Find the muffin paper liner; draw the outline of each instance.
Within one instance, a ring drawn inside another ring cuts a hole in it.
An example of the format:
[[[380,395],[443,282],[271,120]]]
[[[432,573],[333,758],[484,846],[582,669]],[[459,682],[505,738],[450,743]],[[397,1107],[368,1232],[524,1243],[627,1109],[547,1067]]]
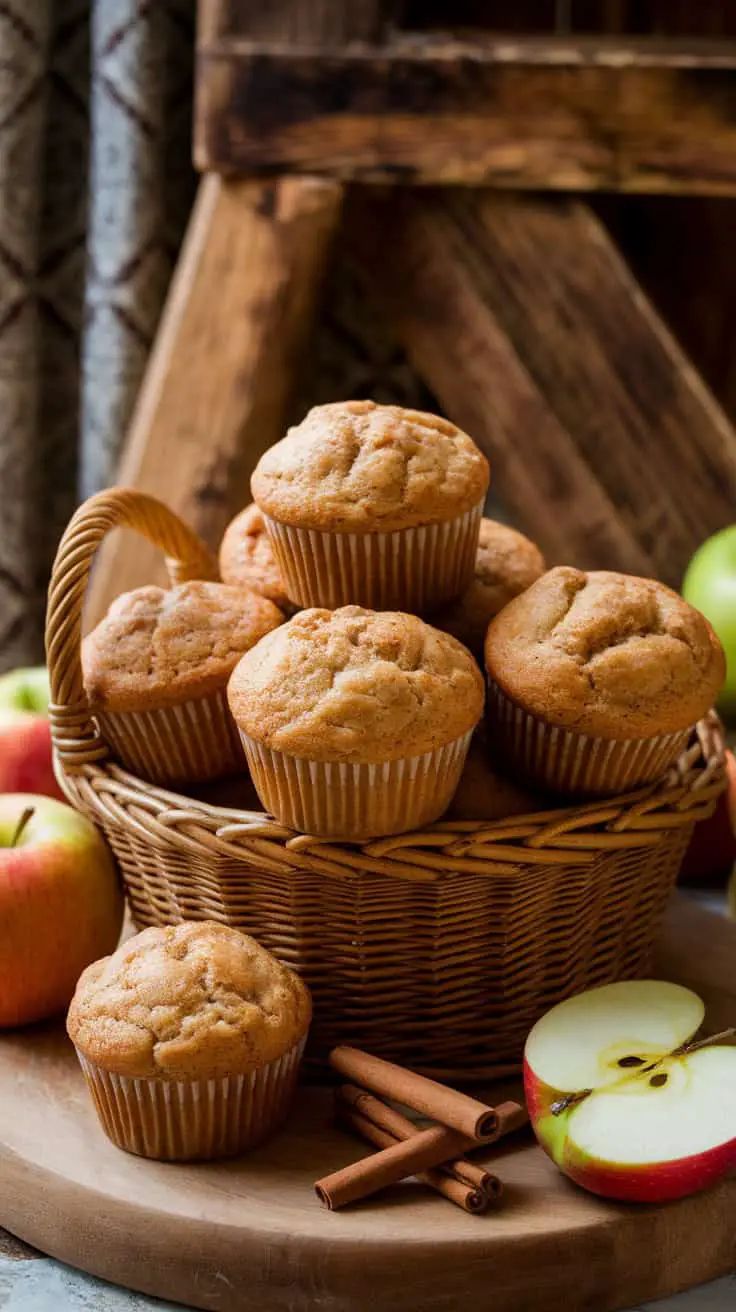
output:
[[[244,757],[237,730],[228,707],[226,691],[222,689],[208,696],[149,711],[97,712],[96,717],[101,735],[124,766],[152,783],[163,784],[201,781],[244,770]]]
[[[548,725],[530,714],[507,696],[493,680],[489,678],[489,694],[487,700],[487,716],[493,749],[496,755],[503,752],[511,764],[530,782],[555,791],[584,796],[617,794],[659,779],[676,760],[684,749],[692,733],[692,727],[674,733],[639,739],[618,740],[600,738]]]
[[[296,1084],[300,1063],[306,1041],[306,1035],[279,1059],[247,1074],[214,1079],[183,1081],[148,1078],[129,1078],[106,1071],[75,1049],[104,1131],[118,1148],[157,1161],[206,1160],[238,1154],[257,1145],[278,1128],[286,1117]]]
[[[302,607],[318,606],[332,609],[351,604],[379,610],[400,610],[419,614],[440,606],[463,592],[473,577],[483,505],[483,501],[461,515],[440,523],[388,532],[336,533],[300,528],[280,523],[264,514],[265,525],[290,597]]]
[[[459,781],[472,735],[471,731],[438,749],[421,755],[378,764],[322,762],[292,756],[270,749],[240,731],[253,782],[262,803],[281,823],[303,833],[350,839],[379,837],[423,827],[438,818],[449,805]]]

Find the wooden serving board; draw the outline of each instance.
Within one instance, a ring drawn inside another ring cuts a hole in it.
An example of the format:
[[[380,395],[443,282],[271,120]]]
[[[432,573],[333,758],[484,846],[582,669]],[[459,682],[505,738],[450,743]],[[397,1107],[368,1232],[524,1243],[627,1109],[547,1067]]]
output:
[[[725,1273],[736,1267],[736,1178],[696,1197],[662,1207],[605,1204],[566,1182],[525,1131],[489,1157],[507,1187],[502,1209],[472,1218],[412,1181],[340,1214],[319,1207],[311,1191],[315,1178],[362,1155],[366,1149],[331,1125],[329,1091],[301,1089],[290,1126],[269,1145],[241,1160],[218,1165],[176,1166],[146,1162],[114,1149],[100,1131],[72,1050],[59,1025],[9,1034],[0,1039],[0,1225],[50,1254],[94,1274],[151,1294],[222,1312],[410,1312],[455,1312],[465,1307],[484,1312],[607,1312],[666,1295]],[[709,1023],[718,1028],[736,1022],[736,926],[677,899],[666,924],[657,973],[696,986],[710,1006]]]

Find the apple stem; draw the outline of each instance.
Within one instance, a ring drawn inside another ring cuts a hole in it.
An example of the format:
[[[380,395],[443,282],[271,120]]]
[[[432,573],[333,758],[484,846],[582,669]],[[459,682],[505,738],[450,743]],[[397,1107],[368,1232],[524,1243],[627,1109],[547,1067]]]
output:
[[[561,1115],[566,1111],[582,1102],[592,1093],[591,1088],[574,1093],[572,1093],[557,1101],[551,1104],[550,1110],[555,1117]]]
[[[676,1051],[673,1055],[681,1055],[688,1054],[697,1050],[736,1039],[736,1028],[729,1028],[729,1029],[694,1042],[688,1042]]]
[[[11,847],[15,847],[19,842],[27,825],[30,821],[35,813],[35,807],[28,807],[23,812],[18,822],[11,841]]]

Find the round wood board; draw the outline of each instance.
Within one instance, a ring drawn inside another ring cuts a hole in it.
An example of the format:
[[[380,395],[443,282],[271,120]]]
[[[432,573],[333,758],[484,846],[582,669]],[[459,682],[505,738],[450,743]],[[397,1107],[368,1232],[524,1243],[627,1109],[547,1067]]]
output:
[[[116,1150],[100,1131],[72,1050],[59,1025],[8,1034],[0,1038],[0,1225],[54,1256],[94,1274],[148,1293],[220,1312],[307,1312],[319,1307],[334,1312],[455,1312],[466,1305],[480,1312],[606,1312],[653,1299],[727,1272],[736,1267],[735,1178],[706,1193],[662,1208],[606,1204],[567,1183],[525,1132],[487,1154],[507,1188],[502,1208],[473,1218],[412,1181],[338,1214],[320,1208],[311,1190],[315,1178],[362,1155],[368,1149],[332,1126],[328,1090],[301,1088],[290,1124],[271,1144],[239,1160],[219,1165],[177,1166],[146,1162]],[[681,902],[668,918],[658,973],[697,986],[712,1010],[708,1020],[718,1027],[736,1021],[736,927]]]

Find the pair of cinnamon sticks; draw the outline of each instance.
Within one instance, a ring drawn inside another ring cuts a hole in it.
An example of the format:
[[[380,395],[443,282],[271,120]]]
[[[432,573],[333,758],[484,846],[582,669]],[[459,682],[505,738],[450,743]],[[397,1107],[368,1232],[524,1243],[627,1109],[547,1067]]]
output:
[[[314,1187],[319,1200],[334,1211],[413,1175],[468,1212],[478,1214],[500,1199],[503,1184],[496,1176],[463,1156],[468,1149],[488,1144],[527,1123],[527,1113],[521,1105],[510,1100],[494,1108],[449,1087],[354,1048],[338,1046],[329,1056],[330,1065],[350,1082],[335,1090],[336,1109],[339,1121],[381,1150],[318,1181]],[[437,1123],[423,1130],[374,1095],[378,1094],[408,1107]]]

